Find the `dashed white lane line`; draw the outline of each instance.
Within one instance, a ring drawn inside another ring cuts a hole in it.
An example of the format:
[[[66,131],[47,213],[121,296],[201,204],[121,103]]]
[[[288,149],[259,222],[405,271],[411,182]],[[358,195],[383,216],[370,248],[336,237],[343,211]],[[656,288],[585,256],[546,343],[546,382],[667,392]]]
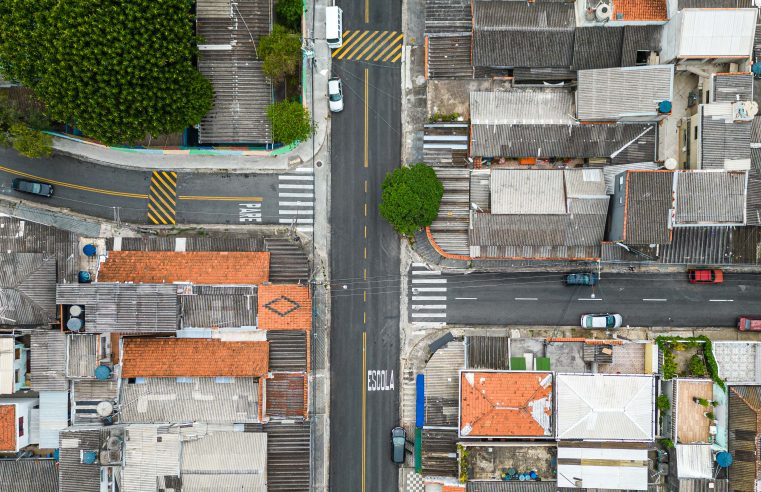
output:
[[[604,299],[598,298],[578,298],[579,301],[601,301]]]
[[[477,298],[475,297],[455,297],[456,300],[477,300]]]
[[[663,299],[657,298],[659,299],[653,298],[644,298],[643,301],[648,302],[666,302],[667,300],[668,299]]]
[[[734,300],[730,299],[710,299],[709,302],[734,302]]]
[[[537,298],[528,298],[516,297],[515,300],[518,301],[536,301],[539,299]]]

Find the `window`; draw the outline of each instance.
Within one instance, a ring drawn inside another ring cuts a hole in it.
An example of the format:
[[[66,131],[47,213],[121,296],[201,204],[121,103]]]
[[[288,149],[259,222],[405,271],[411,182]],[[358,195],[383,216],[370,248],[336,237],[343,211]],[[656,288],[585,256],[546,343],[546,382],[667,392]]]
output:
[[[19,437],[25,436],[24,435],[24,420],[23,416],[20,416],[18,421],[19,429]]]
[[[648,61],[650,55],[650,51],[648,50],[637,50],[636,55],[635,65],[645,65],[649,62]]]
[[[694,128],[694,140],[697,140],[698,138],[698,128],[697,124]]]

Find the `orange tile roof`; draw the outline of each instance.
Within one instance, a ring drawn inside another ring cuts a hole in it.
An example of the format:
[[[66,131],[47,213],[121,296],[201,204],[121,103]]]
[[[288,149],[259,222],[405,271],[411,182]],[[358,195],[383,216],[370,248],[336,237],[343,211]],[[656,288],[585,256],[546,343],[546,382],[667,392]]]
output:
[[[611,20],[616,21],[663,21],[667,20],[667,9],[665,0],[614,0],[613,5],[613,11]]]
[[[259,377],[268,372],[269,342],[259,341],[228,342],[216,339],[168,338],[125,338],[123,343],[122,364],[122,378],[143,377]]]
[[[552,374],[545,372],[466,372],[461,373],[460,422],[460,435],[469,437],[482,436],[551,436],[552,394]]]
[[[197,284],[227,285],[232,284],[258,284],[268,281],[270,253],[266,252],[177,252],[155,251],[111,251],[99,270],[97,280],[101,282],[165,283],[182,282],[191,282]]]
[[[15,405],[0,405],[0,451],[16,451],[16,426]]]
[[[299,285],[261,285],[258,290],[258,328],[266,330],[302,330],[307,331],[311,330],[312,314],[312,304],[310,292],[308,287]]]

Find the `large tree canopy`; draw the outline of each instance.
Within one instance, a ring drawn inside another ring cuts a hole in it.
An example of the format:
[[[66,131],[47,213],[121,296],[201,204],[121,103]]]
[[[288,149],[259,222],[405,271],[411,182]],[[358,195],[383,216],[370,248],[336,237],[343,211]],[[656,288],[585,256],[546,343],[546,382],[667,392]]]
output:
[[[45,104],[52,118],[75,125],[88,135],[109,144],[133,142],[150,135],[175,132],[198,123],[212,106],[213,92],[210,83],[192,66],[197,40],[193,31],[192,0],[3,0],[0,4],[0,67],[5,77],[17,80],[33,90]]]
[[[382,188],[382,201],[379,207],[381,215],[390,223],[399,234],[409,237],[413,236],[416,231],[431,224],[438,214],[441,199],[443,195],[443,186],[432,168],[422,163],[407,167],[401,167],[386,175]]]

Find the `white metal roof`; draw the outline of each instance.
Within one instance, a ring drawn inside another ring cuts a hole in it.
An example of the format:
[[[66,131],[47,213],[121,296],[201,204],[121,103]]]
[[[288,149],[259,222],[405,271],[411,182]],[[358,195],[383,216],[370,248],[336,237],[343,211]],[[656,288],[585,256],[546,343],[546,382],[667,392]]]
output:
[[[39,447],[43,449],[54,449],[59,447],[59,437],[60,431],[68,426],[68,413],[69,395],[68,391],[41,391],[39,394]]]
[[[491,208],[493,214],[566,214],[564,184],[564,173],[559,170],[531,170],[493,169],[491,175]]]
[[[713,464],[712,453],[710,444],[691,444],[685,445],[677,444],[676,448],[677,466],[678,478],[713,478]]]
[[[589,374],[558,374],[556,380],[557,408],[557,436],[559,440],[568,439],[625,441],[649,441],[654,439],[654,417],[655,383],[652,376],[637,375]]]
[[[646,449],[578,448],[558,446],[557,487],[563,487],[587,489],[648,490],[648,470],[647,463],[648,457]]]
[[[678,58],[697,57],[719,58],[728,57],[747,57],[751,55],[754,39],[756,24],[757,8],[748,9],[684,9],[678,14],[681,18],[681,29],[678,35],[678,50],[677,54]]]

